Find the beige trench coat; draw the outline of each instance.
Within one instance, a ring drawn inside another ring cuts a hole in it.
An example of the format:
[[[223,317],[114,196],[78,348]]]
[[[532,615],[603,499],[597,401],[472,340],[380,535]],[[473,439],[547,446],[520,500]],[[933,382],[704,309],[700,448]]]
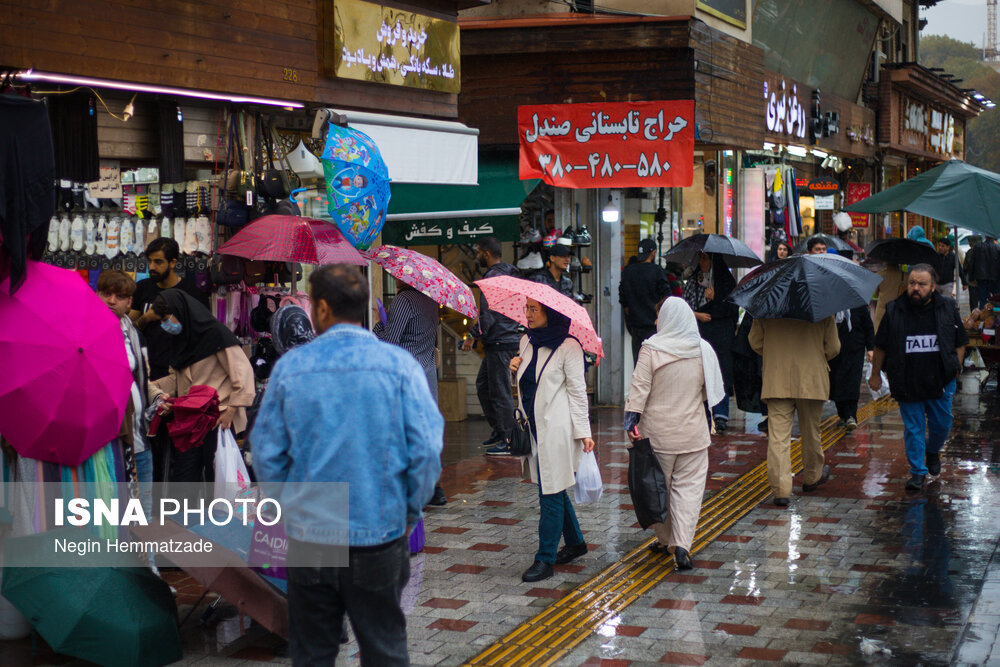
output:
[[[702,358],[679,358],[666,352],[643,346],[638,357],[625,410],[642,414],[639,431],[643,437],[648,437],[654,451],[673,455],[695,452],[707,448],[711,443],[705,407],[706,395]]]
[[[820,400],[829,400],[829,361],[840,352],[840,342],[834,316],[830,316],[817,323],[791,319],[772,319],[754,320],[749,336],[750,347],[763,357],[763,382],[761,398],[794,398]]]
[[[183,369],[178,370],[171,367],[169,375],[155,381],[156,386],[171,396],[176,397],[187,395],[193,385],[207,385],[216,389],[219,395],[219,408],[220,412],[230,407],[234,408],[233,430],[234,434],[246,429],[247,419],[245,408],[252,405],[255,395],[255,381],[252,365],[241,347],[232,345]]]
[[[576,472],[583,450],[582,439],[591,437],[591,432],[582,347],[575,339],[568,338],[554,351],[544,347],[539,349],[539,356],[535,369],[536,374],[545,366],[536,391],[534,410],[538,439],[532,442],[532,454],[524,459],[525,474],[535,483],[539,483],[536,465],[540,468],[542,493],[546,495],[557,493],[574,485]],[[527,336],[522,336],[519,354],[522,360],[517,373],[518,385],[532,358],[534,348],[529,344]],[[524,410],[519,391],[518,408]]]

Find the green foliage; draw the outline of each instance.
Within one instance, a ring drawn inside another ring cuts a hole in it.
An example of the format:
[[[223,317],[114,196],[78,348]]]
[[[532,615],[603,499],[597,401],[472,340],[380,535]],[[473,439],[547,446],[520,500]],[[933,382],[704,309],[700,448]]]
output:
[[[973,88],[990,99],[1000,102],[1000,73],[981,61],[979,49],[970,43],[961,42],[950,37],[933,35],[921,38],[919,46],[919,63],[926,67],[939,67],[963,80],[956,85],[963,88]],[[1000,107],[993,109],[988,109],[967,124],[966,133],[966,159],[970,164],[1000,173]]]

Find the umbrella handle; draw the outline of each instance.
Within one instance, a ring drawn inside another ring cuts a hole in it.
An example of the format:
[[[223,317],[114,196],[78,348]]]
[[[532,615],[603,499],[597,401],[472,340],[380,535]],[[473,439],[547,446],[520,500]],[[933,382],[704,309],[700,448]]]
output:
[[[296,188],[298,189],[293,189],[290,193],[289,197],[290,201],[297,204],[296,199],[296,195],[302,192],[306,192],[308,188]]]

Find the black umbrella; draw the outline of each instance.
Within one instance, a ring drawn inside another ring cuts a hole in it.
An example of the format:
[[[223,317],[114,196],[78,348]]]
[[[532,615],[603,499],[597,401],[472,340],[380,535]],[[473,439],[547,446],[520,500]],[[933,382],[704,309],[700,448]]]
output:
[[[864,249],[869,260],[876,260],[891,264],[914,264],[925,263],[933,265],[937,264],[939,257],[938,253],[928,244],[910,239],[892,238],[873,241]]]
[[[807,238],[794,247],[794,252],[798,254],[806,253],[808,241],[813,238],[819,238],[825,243],[828,249],[832,249],[838,252],[845,251],[853,253],[854,249],[846,242],[838,237],[821,233],[815,234]]]
[[[838,255],[822,254],[818,255],[800,255],[768,263],[749,273],[732,293],[729,298],[758,319],[785,318],[817,322],[837,312],[867,304],[883,278]]]
[[[697,234],[682,241],[669,251],[663,254],[664,259],[686,265],[691,265],[696,261],[700,253],[717,254],[722,256],[728,267],[733,268],[746,268],[756,266],[762,263],[761,259],[745,244],[737,239],[718,234]]]

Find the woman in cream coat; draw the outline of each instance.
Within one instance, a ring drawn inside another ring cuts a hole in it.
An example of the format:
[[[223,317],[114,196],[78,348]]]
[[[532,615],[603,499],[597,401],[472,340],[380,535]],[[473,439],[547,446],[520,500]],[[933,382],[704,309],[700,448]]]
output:
[[[527,583],[552,577],[554,564],[566,564],[588,551],[566,488],[575,485],[575,475],[582,453],[593,450],[585,381],[583,352],[579,342],[569,335],[570,320],[566,316],[531,299],[527,299],[525,309],[529,330],[521,340],[519,356],[511,361],[511,370],[517,373],[519,410],[528,418],[532,435],[532,454],[523,460],[532,481],[539,484],[540,505],[539,548],[533,564],[521,577]],[[561,534],[566,545],[557,551]]]
[[[723,377],[713,348],[700,337],[695,314],[683,299],[669,296],[661,305],[656,323],[658,332],[644,342],[638,357],[626,406],[625,428],[631,441],[647,438],[665,476],[669,498],[669,514],[665,522],[652,525],[657,539],[650,548],[657,553],[673,552],[677,569],[692,569],[690,553],[707,478],[710,437],[707,406],[716,405],[724,393]]]

